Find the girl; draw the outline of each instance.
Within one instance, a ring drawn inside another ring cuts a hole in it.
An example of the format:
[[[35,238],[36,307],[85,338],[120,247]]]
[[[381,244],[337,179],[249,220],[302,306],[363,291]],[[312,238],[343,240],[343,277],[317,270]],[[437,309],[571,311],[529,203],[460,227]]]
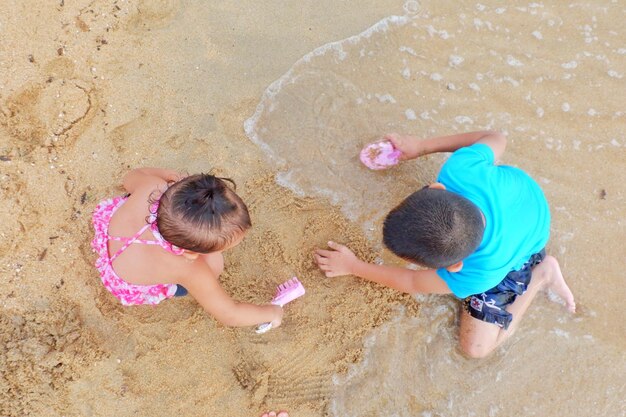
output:
[[[281,324],[283,308],[273,305],[257,305],[235,302],[220,286],[218,279],[223,270],[223,251],[230,249],[240,243],[251,225],[246,205],[228,185],[233,180],[202,174],[183,177],[172,169],[142,168],[129,171],[122,183],[129,195],[103,201],[94,210],[93,221],[96,235],[91,245],[98,254],[96,265],[106,288],[125,305],[156,304],[165,299],[190,293],[208,313],[226,326],[248,326],[270,322],[274,328]]]

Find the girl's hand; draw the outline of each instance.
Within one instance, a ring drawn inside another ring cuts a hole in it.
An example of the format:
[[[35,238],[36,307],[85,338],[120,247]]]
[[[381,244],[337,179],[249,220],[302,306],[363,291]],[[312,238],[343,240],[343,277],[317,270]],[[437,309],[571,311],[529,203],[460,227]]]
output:
[[[272,328],[276,328],[280,326],[281,325],[284,312],[283,308],[279,306],[273,305],[267,306],[273,309],[273,316],[274,318],[270,321],[271,323]]]
[[[333,277],[345,275],[353,275],[355,265],[360,261],[349,248],[331,241],[327,243],[331,250],[316,249],[314,257],[320,269],[325,273],[326,277]]]
[[[401,135],[397,133],[389,133],[382,138],[391,142],[396,149],[400,150],[402,154],[400,157],[401,160],[408,160],[416,158],[424,154],[424,150],[421,141],[411,136],[405,135]]]

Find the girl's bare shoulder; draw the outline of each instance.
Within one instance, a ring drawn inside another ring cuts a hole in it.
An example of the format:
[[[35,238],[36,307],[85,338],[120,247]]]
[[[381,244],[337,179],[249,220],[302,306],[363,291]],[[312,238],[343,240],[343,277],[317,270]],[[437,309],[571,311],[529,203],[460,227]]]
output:
[[[217,281],[218,277],[208,265],[199,258],[192,261],[181,255],[177,256],[169,254],[174,258],[168,258],[168,268],[171,272],[172,279],[177,283],[186,286],[198,281],[206,280]]]

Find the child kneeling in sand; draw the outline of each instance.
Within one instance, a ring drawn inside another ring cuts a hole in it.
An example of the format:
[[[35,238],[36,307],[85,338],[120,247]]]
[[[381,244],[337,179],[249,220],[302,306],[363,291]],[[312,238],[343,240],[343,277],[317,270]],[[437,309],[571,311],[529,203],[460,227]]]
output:
[[[345,246],[329,241],[330,250],[317,250],[315,256],[317,264],[328,277],[351,274],[408,293],[451,293],[463,300],[459,339],[461,350],[469,357],[485,357],[511,335],[518,326],[523,315],[538,291],[549,288],[562,298],[571,312],[575,311],[574,297],[565,282],[556,258],[544,255],[550,229],[550,215],[547,202],[539,185],[520,169],[494,163],[505,151],[506,137],[496,132],[475,132],[425,140],[393,134],[384,137],[403,153],[401,159],[412,159],[435,152],[454,152],[441,168],[437,182],[410,195],[386,216],[383,231],[384,244],[397,256],[429,269],[415,271],[403,268],[371,264],[361,261]]]
[[[246,205],[227,183],[233,181],[206,174],[200,174],[184,177],[175,171],[153,168],[131,170],[124,178],[123,185],[129,195],[103,201],[96,208],[93,215],[95,234],[92,246],[98,254],[96,265],[106,288],[125,305],[157,304],[165,299],[190,293],[208,313],[224,324],[230,326],[248,326],[270,322],[274,328],[280,325],[283,313],[282,308],[274,305],[257,305],[235,302],[219,284],[218,277],[223,272],[224,262],[222,252],[232,248],[241,242],[251,224]]]

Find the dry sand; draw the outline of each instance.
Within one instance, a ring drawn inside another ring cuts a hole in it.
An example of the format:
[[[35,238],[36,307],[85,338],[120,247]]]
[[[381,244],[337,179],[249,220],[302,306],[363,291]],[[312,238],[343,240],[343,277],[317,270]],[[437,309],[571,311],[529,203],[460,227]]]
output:
[[[324,200],[303,199],[276,185],[257,148],[243,134],[242,123],[253,111],[263,88],[309,50],[322,43],[360,31],[383,16],[384,4],[369,8],[339,28],[323,19],[333,2],[316,2],[283,8],[269,2],[214,3],[165,1],[3,2],[0,6],[0,179],[1,193],[0,219],[1,289],[0,416],[125,416],[129,415],[238,416],[255,415],[266,406],[289,408],[297,416],[321,415],[332,385],[332,376],[360,358],[363,336],[401,305],[414,312],[417,306],[411,298],[348,278],[331,286],[314,267],[310,252],[331,237],[352,242],[360,255],[371,259],[374,255],[360,231]],[[282,329],[258,337],[249,329],[227,329],[208,317],[192,299],[171,300],[157,307],[123,308],[102,286],[92,265],[90,213],[99,199],[119,193],[119,178],[131,166],[164,166],[196,172],[210,169],[234,178],[251,210],[254,227],[243,244],[227,254],[223,285],[236,299],[265,303],[276,285],[296,273],[309,291],[306,301],[289,306]],[[354,1],[334,9],[348,16],[358,7]],[[188,26],[188,19],[203,21],[203,27]]]

